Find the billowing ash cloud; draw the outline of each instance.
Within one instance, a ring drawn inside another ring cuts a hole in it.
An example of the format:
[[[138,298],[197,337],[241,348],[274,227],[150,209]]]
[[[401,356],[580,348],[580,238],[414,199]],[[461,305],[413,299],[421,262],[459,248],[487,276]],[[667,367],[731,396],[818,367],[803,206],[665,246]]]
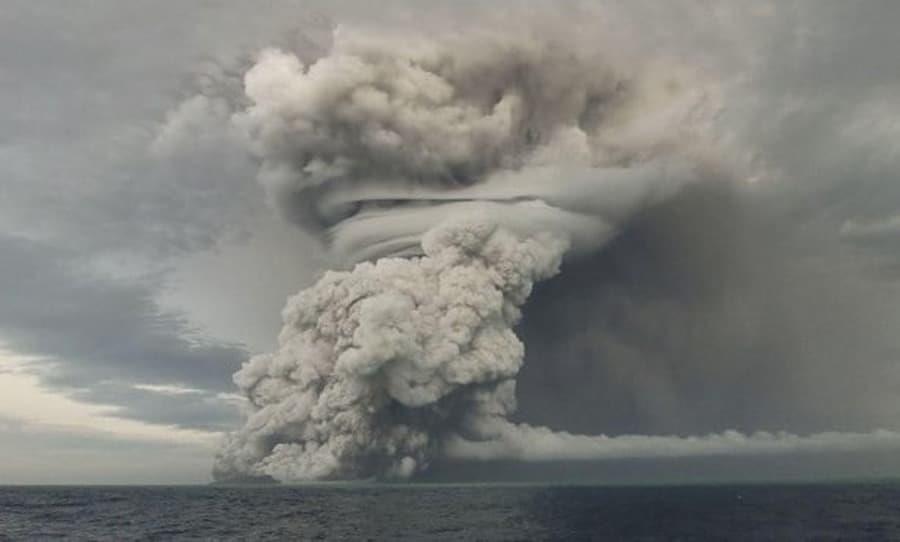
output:
[[[523,361],[523,346],[511,329],[534,281],[555,274],[566,243],[546,235],[522,240],[484,219],[469,219],[460,223],[451,222],[429,231],[422,242],[424,257],[412,259],[388,258],[358,265],[352,272],[328,272],[319,283],[291,299],[284,312],[285,322],[277,352],[252,358],[234,377],[256,409],[243,429],[230,437],[217,466],[219,474],[247,473],[285,480],[367,476],[373,474],[406,476],[426,466],[441,445],[440,438],[447,429],[464,425],[486,408],[493,413],[507,413],[513,408],[513,380]]]
[[[252,358],[233,378],[251,405],[245,425],[229,436],[216,461],[214,472],[219,479],[266,476],[285,481],[334,478],[409,477],[440,457],[479,459],[577,459],[661,455],[672,456],[845,448],[854,435],[716,434],[704,437],[580,436],[509,422],[516,407],[515,386],[525,350],[513,329],[535,282],[555,274],[564,258],[599,251],[634,217],[676,195],[687,185],[730,182],[731,177],[706,133],[717,110],[716,93],[686,70],[618,63],[552,31],[544,38],[472,31],[469,35],[404,38],[339,28],[329,53],[308,65],[286,51],[265,50],[244,77],[247,107],[233,117],[260,163],[259,177],[275,207],[292,221],[321,236],[337,260],[354,266],[349,271],[329,272],[316,284],[288,301],[277,351]],[[877,433],[869,438],[897,445],[896,435]]]
[[[603,245],[613,227],[642,204],[661,199],[695,176],[697,164],[706,162],[695,144],[704,124],[717,110],[711,92],[678,73],[616,65],[591,49],[558,37],[508,36],[496,32],[433,38],[400,38],[338,28],[329,54],[306,66],[295,55],[277,50],[264,51],[245,75],[245,90],[250,106],[235,118],[262,164],[259,176],[275,205],[292,220],[322,234],[337,256],[352,263],[384,256],[418,254],[422,234],[444,219],[477,208],[522,235],[551,230],[563,232],[579,251]]]

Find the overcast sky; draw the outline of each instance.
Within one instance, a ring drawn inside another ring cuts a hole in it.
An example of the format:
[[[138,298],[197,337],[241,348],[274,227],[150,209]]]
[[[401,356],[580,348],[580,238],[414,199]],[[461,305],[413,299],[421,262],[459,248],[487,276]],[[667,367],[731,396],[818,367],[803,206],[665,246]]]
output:
[[[237,426],[239,401],[230,377],[247,355],[273,347],[285,298],[310,283],[328,262],[314,242],[268,209],[252,163],[215,106],[240,96],[240,70],[263,46],[282,45],[314,59],[334,24],[453,24],[464,29],[467,19],[483,15],[468,3],[390,2],[375,10],[363,2],[1,1],[0,24],[0,483],[205,482],[221,431]],[[900,349],[890,339],[900,322],[897,312],[900,244],[900,4],[893,2],[684,2],[640,2],[556,3],[552,9],[596,15],[597,30],[623,33],[639,48],[697,65],[722,80],[725,124],[742,149],[759,161],[762,205],[778,228],[758,235],[789,239],[764,257],[804,263],[801,271],[779,273],[749,292],[777,292],[798,331],[786,334],[779,323],[756,355],[797,356],[790,386],[780,381],[785,373],[769,368],[750,388],[777,387],[790,390],[750,413],[734,394],[738,380],[732,375],[716,406],[694,404],[688,397],[701,383],[720,385],[725,377],[698,380],[701,369],[685,371],[682,383],[655,394],[655,403],[635,406],[628,390],[612,397],[632,402],[579,421],[564,406],[555,411],[579,430],[610,431],[827,430],[831,419],[843,430],[900,429],[900,377]],[[588,375],[594,379],[621,378],[620,386],[661,388],[654,370],[613,374],[614,362]],[[555,423],[546,403],[561,394],[559,389],[540,390],[531,380],[535,399],[522,410],[540,423]],[[736,356],[721,331],[715,345],[680,352],[696,364],[710,355]],[[609,319],[600,319],[593,334],[603,334]],[[638,364],[666,357],[657,351]]]

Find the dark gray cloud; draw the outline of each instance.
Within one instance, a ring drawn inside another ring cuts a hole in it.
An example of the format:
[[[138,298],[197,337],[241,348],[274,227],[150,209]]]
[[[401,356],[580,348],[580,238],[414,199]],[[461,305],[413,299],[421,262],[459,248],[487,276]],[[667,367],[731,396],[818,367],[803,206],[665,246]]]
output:
[[[217,394],[230,391],[232,384],[229,376],[247,355],[241,347],[208,342],[179,315],[161,311],[154,300],[155,282],[127,282],[101,277],[85,269],[85,263],[75,252],[14,237],[0,236],[0,291],[4,292],[0,310],[0,335],[11,350],[45,357],[51,368],[39,371],[45,385],[64,390],[83,400],[124,406],[119,415],[177,425],[208,428],[222,423],[236,414]],[[176,385],[199,389],[197,393],[174,396],[132,388],[136,384]]]
[[[900,386],[900,343],[893,332],[900,323],[895,281],[899,276],[897,210],[900,205],[896,120],[900,107],[896,33],[889,29],[900,14],[894,3],[802,2],[776,5],[775,16],[743,20],[725,50],[748,51],[744,61],[734,57],[716,70],[737,75],[727,91],[725,120],[742,148],[753,151],[766,174],[742,193],[690,193],[636,222],[608,251],[573,266],[535,291],[521,328],[529,349],[519,385],[522,419],[583,432],[700,432],[732,427],[745,430],[785,428],[800,432],[834,428],[896,427],[896,394]],[[691,49],[677,36],[670,42]]]
[[[26,4],[8,6],[0,20],[3,62],[1,101],[9,106],[0,111],[0,155],[4,157],[2,212],[2,224],[9,230],[62,239],[92,252],[116,250],[139,254],[194,250],[212,245],[226,231],[238,229],[256,198],[246,197],[253,185],[244,182],[247,163],[225,135],[191,152],[162,158],[151,155],[150,145],[182,82],[179,77],[194,61],[188,23],[170,13],[137,4],[109,9],[86,10],[63,4],[39,6]],[[172,34],[172,40],[160,48],[161,34]],[[42,220],[33,220],[36,211],[41,211]]]
[[[520,415],[524,420],[580,432],[692,434],[735,428],[745,431],[784,429],[801,433],[830,429],[859,430],[896,426],[900,344],[893,331],[900,317],[894,299],[861,274],[849,251],[804,232],[790,215],[757,197],[710,190],[689,193],[644,217],[603,253],[563,269],[562,275],[538,286],[526,309],[521,331],[528,353],[519,383]]]
[[[776,5],[775,16],[742,21],[727,51],[749,50],[746,59],[715,68],[738,76],[728,90],[726,120],[743,148],[753,150],[768,176],[742,193],[691,193],[635,223],[609,251],[575,265],[535,291],[521,329],[529,349],[519,386],[522,419],[585,432],[700,432],[732,427],[745,430],[786,428],[800,432],[834,428],[896,427],[896,395],[900,382],[900,343],[893,332],[900,321],[894,282],[900,275],[896,217],[900,201],[896,118],[898,114],[897,35],[890,28],[900,14],[894,3],[802,2]]]
[[[265,206],[252,181],[252,165],[221,123],[228,121],[213,108],[201,109],[196,128],[178,142],[165,139],[168,115],[186,95],[227,93],[228,71],[249,51],[303,23],[304,18],[278,17],[298,10],[290,2],[267,11],[235,3],[227,9],[209,4],[162,7],[157,2],[70,4],[11,1],[0,12],[0,179],[0,339],[13,352],[43,357],[31,366],[45,385],[85,401],[117,406],[119,416],[188,427],[218,429],[235,420],[237,410],[220,394],[231,390],[230,375],[245,356],[244,347],[216,341],[176,309],[162,310],[158,303],[182,257],[254,238],[251,223]],[[133,387],[142,384],[183,385],[199,391],[180,395]]]

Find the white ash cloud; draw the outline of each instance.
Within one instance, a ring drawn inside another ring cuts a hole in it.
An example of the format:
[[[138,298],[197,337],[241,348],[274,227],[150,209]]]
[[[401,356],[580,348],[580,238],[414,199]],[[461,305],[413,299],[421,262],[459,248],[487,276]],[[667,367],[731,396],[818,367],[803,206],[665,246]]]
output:
[[[534,282],[556,273],[566,243],[549,235],[522,240],[486,220],[472,220],[448,224],[428,232],[423,242],[424,258],[388,258],[360,264],[350,272],[329,272],[315,285],[290,300],[284,312],[285,322],[277,352],[254,357],[235,376],[235,381],[255,409],[242,429],[230,437],[216,464],[217,477],[268,475],[280,480],[362,477],[374,475],[404,477],[427,467],[439,448],[445,432],[456,429],[456,422],[487,396],[506,395],[521,365],[525,350],[512,329]],[[498,399],[504,413],[514,407]]]

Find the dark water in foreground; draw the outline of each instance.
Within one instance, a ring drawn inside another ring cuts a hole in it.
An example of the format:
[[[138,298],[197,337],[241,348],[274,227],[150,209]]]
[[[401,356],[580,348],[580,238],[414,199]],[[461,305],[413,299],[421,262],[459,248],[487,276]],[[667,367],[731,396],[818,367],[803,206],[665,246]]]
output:
[[[235,539],[412,540],[772,540],[900,540],[900,484],[854,485],[783,485],[647,487],[576,487],[469,485],[464,486],[422,485],[392,486],[369,485],[285,487],[0,487],[0,540],[61,538],[107,540]]]

